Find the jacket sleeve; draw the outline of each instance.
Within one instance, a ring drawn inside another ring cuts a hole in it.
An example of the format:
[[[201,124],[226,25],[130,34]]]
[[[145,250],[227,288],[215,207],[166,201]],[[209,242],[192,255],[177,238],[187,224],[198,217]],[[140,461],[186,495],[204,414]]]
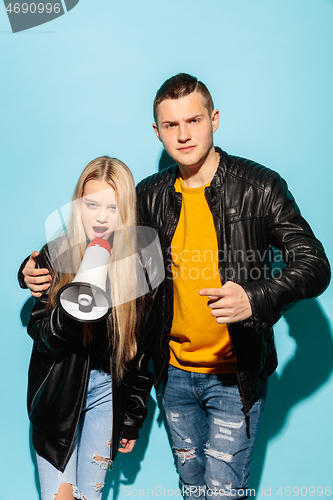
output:
[[[298,207],[285,182],[278,174],[271,172],[265,187],[264,199],[265,227],[269,243],[281,251],[285,265],[286,266],[269,279],[265,279],[244,283],[242,285],[249,298],[253,313],[251,321],[244,322],[244,326],[253,326],[257,332],[270,327],[278,321],[285,311],[301,299],[316,297],[326,289],[330,280],[330,266],[322,245],[315,237],[310,227],[301,215]]]
[[[56,359],[62,357],[67,353],[75,339],[77,338],[81,331],[79,323],[63,314],[57,305],[52,309],[47,309],[48,295],[49,289],[36,301],[31,313],[27,328],[28,333],[33,339],[38,350],[48,354]],[[46,264],[49,269],[50,263],[48,258],[47,247],[44,247],[41,252],[37,264],[42,266]]]
[[[138,439],[138,431],[142,426],[147,414],[147,404],[151,388],[153,384],[154,378],[153,374],[148,369],[148,364],[150,356],[149,352],[139,352],[132,364],[133,375],[130,395],[123,419],[120,430],[120,436],[129,439]]]
[[[46,292],[38,299],[31,313],[27,328],[29,334],[33,339],[38,350],[50,355],[56,359],[64,356],[70,349],[79,334],[79,327],[77,323],[63,314],[57,306],[51,310],[47,311],[46,307],[48,299],[48,293]]]
[[[26,264],[29,259],[29,257],[26,257],[22,263],[19,269],[17,277],[18,277],[19,286],[23,289],[27,289],[28,288],[24,280],[23,270]]]

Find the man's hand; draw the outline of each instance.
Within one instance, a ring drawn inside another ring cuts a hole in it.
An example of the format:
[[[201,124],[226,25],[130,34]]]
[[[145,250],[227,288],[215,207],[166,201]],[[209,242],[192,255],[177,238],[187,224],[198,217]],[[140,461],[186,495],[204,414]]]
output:
[[[222,324],[233,323],[243,321],[251,317],[252,315],[252,309],[247,295],[244,290],[240,285],[230,281],[228,281],[220,288],[203,289],[198,293],[202,296],[208,296],[209,300],[208,305],[211,309],[211,313],[216,319],[217,323]]]
[[[120,443],[122,446],[122,448],[118,448],[118,451],[122,453],[128,453],[132,451],[134,447],[136,441],[135,439],[131,439],[121,438]]]
[[[24,280],[27,286],[30,290],[32,295],[37,298],[41,296],[43,291],[47,290],[50,286],[50,282],[52,279],[48,269],[45,268],[41,269],[36,269],[36,259],[40,252],[34,251],[31,255],[24,268],[22,272],[24,276]]]

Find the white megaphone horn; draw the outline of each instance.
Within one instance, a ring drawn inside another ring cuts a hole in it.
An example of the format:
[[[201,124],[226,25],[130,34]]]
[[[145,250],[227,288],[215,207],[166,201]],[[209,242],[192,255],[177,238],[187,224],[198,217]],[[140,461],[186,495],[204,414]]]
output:
[[[110,242],[101,238],[96,238],[90,242],[85,252],[78,272],[72,282],[62,287],[57,294],[57,303],[60,309],[68,316],[82,322],[94,322],[103,319],[110,313],[111,307],[111,299],[106,293],[106,280],[111,251]]]

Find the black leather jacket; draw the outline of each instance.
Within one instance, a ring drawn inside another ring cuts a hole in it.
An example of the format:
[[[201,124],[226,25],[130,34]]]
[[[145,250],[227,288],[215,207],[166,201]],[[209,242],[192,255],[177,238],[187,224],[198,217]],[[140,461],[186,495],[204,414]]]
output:
[[[237,371],[243,409],[246,415],[260,393],[262,386],[277,366],[277,356],[275,351],[272,327],[289,307],[301,299],[315,297],[324,291],[330,281],[330,267],[321,244],[315,237],[308,224],[303,218],[285,182],[277,173],[249,160],[231,156],[216,147],[220,157],[219,166],[210,186],[205,188],[205,196],[213,217],[219,249],[219,270],[222,282],[230,280],[240,284],[247,294],[251,304],[253,314],[251,320],[228,325],[231,338],[237,357]],[[175,192],[174,185],[179,168],[175,165],[141,181],[137,187],[139,214],[144,225],[149,225],[158,231],[163,250],[166,270],[166,279],[159,289],[157,306],[150,319],[150,326],[158,340],[155,345],[154,364],[158,380],[165,378],[169,359],[168,337],[171,327],[173,315],[173,290],[170,246],[180,215],[182,200],[182,193]],[[273,247],[279,250],[278,256],[285,266],[282,270],[272,261]]]
[[[83,347],[82,336],[82,324],[65,316],[57,306],[51,311],[45,312],[48,294],[44,293],[36,303],[32,311],[28,326],[28,332],[34,341],[29,370],[28,393],[28,411],[33,430],[33,443],[36,451],[62,472],[67,464],[70,449],[76,430],[88,381],[90,369],[89,363],[90,359],[89,351]],[[150,349],[148,340],[142,336],[139,341],[138,354],[128,367],[120,384],[112,376],[112,414],[113,420],[110,456],[110,466],[118,450],[119,436],[135,440],[146,416],[146,406],[154,376],[148,371],[147,366],[150,356]],[[52,274],[52,266],[46,246],[38,259],[38,267],[48,267]],[[19,282],[24,286],[23,276],[19,271]],[[112,359],[109,370],[113,373]]]

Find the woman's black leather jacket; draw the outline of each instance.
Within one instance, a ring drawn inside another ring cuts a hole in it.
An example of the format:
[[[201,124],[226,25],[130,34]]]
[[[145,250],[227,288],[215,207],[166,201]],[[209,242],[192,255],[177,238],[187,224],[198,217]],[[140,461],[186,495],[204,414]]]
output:
[[[88,381],[90,369],[89,363],[90,359],[89,351],[83,347],[82,324],[65,316],[56,305],[53,310],[46,312],[48,294],[44,293],[36,303],[32,311],[28,326],[28,332],[34,341],[29,370],[28,389],[28,413],[33,429],[33,443],[36,451],[62,472],[67,463],[71,445],[73,441]],[[110,467],[117,452],[120,436],[129,439],[136,439],[145,418],[147,401],[154,377],[147,369],[150,353],[149,341],[141,334],[137,356],[129,365],[120,384],[112,375],[112,414],[113,420],[110,455]],[[38,259],[38,266],[52,270],[47,247],[44,247]],[[110,370],[113,375],[113,363],[110,359]]]
[[[231,280],[241,285],[247,294],[251,304],[253,314],[251,320],[228,325],[230,334],[238,360],[237,372],[244,413],[247,413],[257,398],[264,383],[277,366],[277,356],[275,351],[272,327],[289,307],[301,299],[315,297],[324,291],[330,281],[330,267],[322,246],[302,216],[285,182],[277,173],[249,160],[231,156],[216,147],[220,157],[219,166],[210,186],[205,188],[205,196],[213,217],[219,249],[219,271],[222,283]],[[182,194],[174,191],[174,183],[178,175],[178,166],[174,165],[144,180],[137,185],[138,206],[141,223],[157,230],[160,238],[165,263],[166,279],[159,289],[156,308],[150,318],[150,326],[157,340],[154,351],[154,366],[158,381],[165,378],[169,359],[168,337],[171,327],[173,315],[173,288],[171,268],[171,242],[181,213]]]

